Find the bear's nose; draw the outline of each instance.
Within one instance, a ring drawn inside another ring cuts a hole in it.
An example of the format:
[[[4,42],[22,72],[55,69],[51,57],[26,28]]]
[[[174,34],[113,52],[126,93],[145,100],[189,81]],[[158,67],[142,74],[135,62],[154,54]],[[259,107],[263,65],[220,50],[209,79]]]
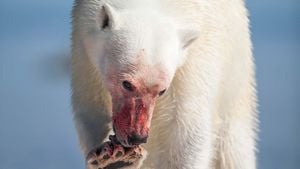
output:
[[[132,145],[138,145],[144,143],[148,142],[147,141],[148,136],[144,137],[134,134],[130,136],[128,136],[128,143]]]

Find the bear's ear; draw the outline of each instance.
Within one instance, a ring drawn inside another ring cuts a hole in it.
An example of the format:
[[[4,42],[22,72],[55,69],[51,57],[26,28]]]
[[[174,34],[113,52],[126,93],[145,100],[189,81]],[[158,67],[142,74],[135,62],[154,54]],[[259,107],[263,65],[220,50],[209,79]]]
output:
[[[101,9],[99,13],[97,21],[98,21],[98,24],[101,30],[108,29],[116,29],[118,24],[118,16],[116,12],[110,5],[106,4],[104,4]]]
[[[194,29],[183,29],[179,30],[179,38],[180,38],[183,49],[187,48],[188,46],[198,38],[200,33],[199,32],[198,30]]]

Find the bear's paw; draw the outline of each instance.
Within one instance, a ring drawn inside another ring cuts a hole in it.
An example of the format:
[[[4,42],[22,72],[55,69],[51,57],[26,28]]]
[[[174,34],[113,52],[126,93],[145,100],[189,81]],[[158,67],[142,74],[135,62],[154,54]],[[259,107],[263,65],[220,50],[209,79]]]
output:
[[[142,146],[138,145],[131,147],[125,147],[123,146],[117,141],[116,136],[110,136],[109,139],[111,140],[104,143],[99,147],[93,150],[89,153],[88,154],[86,160],[87,169],[138,169],[142,163],[142,162],[145,158],[146,154],[147,154],[145,149]]]

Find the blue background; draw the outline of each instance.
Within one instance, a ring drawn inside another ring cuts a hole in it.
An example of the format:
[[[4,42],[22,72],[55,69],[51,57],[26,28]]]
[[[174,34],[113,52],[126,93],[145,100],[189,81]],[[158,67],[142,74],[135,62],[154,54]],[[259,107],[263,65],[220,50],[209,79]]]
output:
[[[70,12],[72,5],[72,0],[61,1],[57,0],[28,0],[24,1],[10,0],[1,0],[0,5],[0,133],[0,169],[82,169],[84,163],[79,151],[77,139],[71,115],[69,78],[70,22]],[[300,2],[296,0],[267,0],[261,1],[251,0],[247,2],[251,16],[254,51],[257,67],[260,119],[260,133],[258,163],[258,169],[298,169],[300,165],[300,110],[300,75]]]

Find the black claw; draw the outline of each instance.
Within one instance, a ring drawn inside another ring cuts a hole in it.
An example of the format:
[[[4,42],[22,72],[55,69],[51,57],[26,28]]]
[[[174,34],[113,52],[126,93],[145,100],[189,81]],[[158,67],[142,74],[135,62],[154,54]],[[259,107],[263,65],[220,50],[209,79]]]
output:
[[[121,144],[117,139],[116,135],[111,135],[110,134],[109,139],[111,142],[111,143],[116,144]]]
[[[98,165],[98,164],[97,160],[93,160],[95,161],[91,162],[92,165]]]
[[[113,141],[115,136],[111,135],[109,137],[110,142],[111,141]]]
[[[97,156],[99,156],[101,152],[101,149],[99,148],[95,150],[97,151],[95,152]]]

